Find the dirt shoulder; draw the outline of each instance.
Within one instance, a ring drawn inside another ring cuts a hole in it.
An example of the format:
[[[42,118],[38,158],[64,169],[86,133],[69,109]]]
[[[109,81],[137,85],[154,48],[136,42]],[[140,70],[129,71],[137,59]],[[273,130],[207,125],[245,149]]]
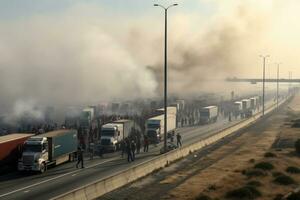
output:
[[[238,150],[192,177],[169,192],[161,197],[161,199],[195,199],[203,194],[203,196],[208,196],[213,199],[225,199],[228,192],[247,185],[250,182],[256,184],[255,188],[259,193],[257,199],[274,199],[284,195],[298,187],[300,182],[300,174],[292,174],[285,171],[289,167],[300,167],[300,158],[294,154],[294,143],[297,138],[300,138],[300,128],[291,128],[291,121],[293,117],[286,115],[286,111],[272,119],[272,126],[270,126],[259,134],[245,134],[228,144],[208,155],[206,159],[213,159],[229,149],[235,146],[242,146]],[[261,170],[264,175],[250,175],[252,171],[256,171],[255,165],[262,162],[269,163],[275,167],[271,170]],[[283,186],[273,181],[279,176],[286,176],[291,177],[296,183]],[[300,97],[295,97],[288,107],[296,111],[300,111]],[[265,152],[269,152],[268,157],[265,157]],[[167,179],[171,180],[175,178],[170,177]],[[176,174],[172,176],[178,176]]]
[[[149,199],[196,199],[200,194],[204,194],[214,199],[225,199],[225,194],[229,191],[245,185],[250,181],[259,181],[261,186],[255,188],[262,194],[258,199],[273,199],[278,194],[285,194],[297,187],[297,183],[286,186],[279,185],[273,182],[274,178],[273,174],[278,175],[280,173],[289,175],[298,183],[300,183],[300,175],[296,174],[290,174],[285,172],[286,168],[290,166],[300,166],[300,159],[293,154],[293,142],[299,135],[300,129],[291,128],[290,117],[286,113],[292,113],[294,109],[300,112],[300,97],[296,97],[286,108],[268,118],[241,132],[224,139],[217,143],[199,151],[195,152],[189,156],[169,166],[135,182],[105,195],[97,199],[127,199],[136,200],[141,199],[145,200]],[[263,171],[264,176],[250,176],[246,175],[258,163],[263,161],[269,162],[274,165],[275,169],[268,171]],[[277,156],[275,157],[264,158],[265,152],[271,152]]]

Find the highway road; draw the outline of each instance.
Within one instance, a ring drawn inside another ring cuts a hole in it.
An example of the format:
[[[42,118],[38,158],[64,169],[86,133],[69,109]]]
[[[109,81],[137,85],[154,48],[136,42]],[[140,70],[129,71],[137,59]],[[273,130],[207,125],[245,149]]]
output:
[[[156,146],[150,146],[149,152],[145,153],[143,152],[137,155],[136,159],[133,163],[128,163],[125,156],[121,158],[120,152],[105,155],[103,159],[97,157],[92,160],[85,160],[85,169],[75,169],[75,162],[63,164],[59,166],[50,169],[43,174],[28,174],[12,173],[0,177],[0,199],[28,199],[32,200],[37,199],[48,199],[87,184],[111,175],[125,169],[127,169],[137,164],[145,161],[159,155],[159,152],[163,144],[161,143]],[[198,140],[200,140],[209,136],[220,130],[238,123],[240,119],[229,122],[228,119],[220,118],[216,123],[202,126],[186,127],[178,129],[182,136],[183,146],[190,144]],[[268,102],[266,107],[270,106],[272,102]]]

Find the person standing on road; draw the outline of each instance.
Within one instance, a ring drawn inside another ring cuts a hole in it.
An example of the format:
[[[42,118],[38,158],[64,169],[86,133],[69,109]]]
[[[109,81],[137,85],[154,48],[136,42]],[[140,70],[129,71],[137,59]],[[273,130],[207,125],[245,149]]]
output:
[[[148,136],[145,135],[144,138],[144,152],[148,152],[149,144]]]
[[[135,159],[135,157],[136,145],[134,140],[132,140],[131,144],[132,158],[133,162]]]
[[[121,143],[120,148],[121,146],[121,156],[123,159],[126,149],[126,143],[124,139]]]
[[[89,146],[90,159],[93,160],[94,155],[95,151],[95,144],[94,143],[90,143]]]
[[[137,154],[141,153],[140,152],[141,144],[140,138],[138,135],[136,144]]]
[[[81,168],[84,168],[83,157],[83,151],[81,147],[78,147],[77,152],[77,156],[78,162],[77,160],[76,168],[78,168],[78,166],[81,162]]]
[[[181,137],[180,133],[177,133],[176,138],[177,136],[177,146],[180,147],[182,146],[182,142],[181,141],[182,137]]]
[[[129,162],[133,161],[132,153],[130,140],[128,138],[126,141],[126,145],[127,159],[128,163]]]

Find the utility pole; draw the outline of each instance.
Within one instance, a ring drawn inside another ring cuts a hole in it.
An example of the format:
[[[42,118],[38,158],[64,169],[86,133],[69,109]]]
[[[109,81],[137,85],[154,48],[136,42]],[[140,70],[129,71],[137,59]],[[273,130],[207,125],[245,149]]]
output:
[[[278,111],[279,101],[279,67],[281,63],[277,63],[277,96],[276,101],[277,109]]]
[[[154,6],[158,6],[164,9],[165,17],[165,32],[164,49],[164,152],[167,152],[167,19],[168,9],[174,6],[175,6],[179,5],[176,3],[166,7],[165,7],[159,4],[154,4]]]
[[[262,95],[263,103],[263,107],[262,114],[264,117],[265,109],[265,72],[266,58],[271,57],[268,55],[265,56],[261,55],[259,56],[263,58],[263,97]]]

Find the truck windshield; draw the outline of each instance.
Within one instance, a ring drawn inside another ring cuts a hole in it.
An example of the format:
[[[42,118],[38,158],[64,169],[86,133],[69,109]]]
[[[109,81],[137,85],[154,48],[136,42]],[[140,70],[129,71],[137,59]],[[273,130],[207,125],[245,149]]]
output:
[[[32,145],[26,144],[24,147],[24,151],[27,152],[41,152],[42,150],[42,146],[40,145]]]
[[[102,130],[101,132],[101,136],[109,136],[114,137],[115,135],[115,131],[109,130]]]
[[[200,114],[200,116],[205,117],[209,117],[209,112],[207,111],[201,111]]]
[[[148,136],[152,138],[153,137],[157,137],[157,132],[156,131],[148,130],[147,133]]]
[[[149,129],[153,129],[161,127],[160,126],[160,124],[147,124],[147,128]]]

